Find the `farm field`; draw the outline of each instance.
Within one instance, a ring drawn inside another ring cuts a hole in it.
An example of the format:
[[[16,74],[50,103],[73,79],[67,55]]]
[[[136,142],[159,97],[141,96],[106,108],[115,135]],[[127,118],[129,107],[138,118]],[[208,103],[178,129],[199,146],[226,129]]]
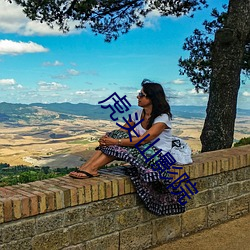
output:
[[[97,145],[98,147],[98,138],[107,132],[118,128],[115,122],[106,120],[92,120],[76,116],[75,119],[66,120],[60,119],[43,123],[42,126],[36,122],[27,125],[20,123],[19,126],[4,123],[0,123],[0,162],[9,164],[12,166],[16,165],[39,166],[62,167],[74,167],[78,166],[88,159]],[[194,153],[197,153],[201,148],[201,144],[199,138],[203,125],[204,119],[190,119],[177,117],[172,121],[173,127],[173,135],[180,137],[188,142]],[[243,116],[237,118],[234,141],[250,136],[250,117]]]

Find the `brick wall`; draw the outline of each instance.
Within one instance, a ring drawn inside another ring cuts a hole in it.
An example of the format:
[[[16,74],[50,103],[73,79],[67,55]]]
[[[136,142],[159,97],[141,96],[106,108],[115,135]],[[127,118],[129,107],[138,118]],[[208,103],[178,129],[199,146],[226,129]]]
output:
[[[211,227],[250,212],[250,145],[241,147],[205,153],[194,156],[194,163],[186,166],[179,173],[187,172],[192,180],[196,182],[199,193],[193,196],[187,203],[187,211],[182,214],[170,216],[155,216],[144,209],[143,205],[137,196],[129,178],[124,175],[121,168],[110,170],[103,170],[100,177],[86,180],[78,180],[67,177],[56,178],[32,183],[0,188],[0,250],[22,249],[27,250],[32,249],[43,250],[62,249],[66,250],[95,249],[122,249],[143,249],[162,244],[173,238],[182,237],[200,230]]]

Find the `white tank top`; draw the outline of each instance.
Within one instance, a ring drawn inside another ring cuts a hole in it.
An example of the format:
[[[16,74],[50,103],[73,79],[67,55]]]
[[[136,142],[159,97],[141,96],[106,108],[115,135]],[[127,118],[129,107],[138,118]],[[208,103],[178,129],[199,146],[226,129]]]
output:
[[[154,146],[159,149],[162,149],[162,154],[164,154],[168,152],[172,147],[172,136],[171,127],[172,127],[170,118],[167,114],[163,114],[157,117],[156,117],[153,123],[154,124],[161,122],[167,125],[168,128],[164,130],[161,134],[152,141],[150,143],[154,142],[158,138],[160,139]],[[132,120],[136,123],[140,121],[143,110],[144,109],[139,109],[141,110],[136,110],[131,116]],[[142,127],[140,122],[135,128],[135,130],[141,137],[147,130]],[[137,120],[135,113],[137,113]]]

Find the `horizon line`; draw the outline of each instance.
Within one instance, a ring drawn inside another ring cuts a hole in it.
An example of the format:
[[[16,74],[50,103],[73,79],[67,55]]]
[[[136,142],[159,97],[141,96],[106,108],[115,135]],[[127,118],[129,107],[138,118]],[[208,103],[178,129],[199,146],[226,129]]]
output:
[[[77,103],[67,102],[57,102],[45,103],[41,102],[29,103],[13,103],[7,102],[3,101],[5,102],[0,102],[0,104],[7,103],[5,104],[23,105],[27,105],[40,104],[44,105],[57,104],[73,104],[71,105],[85,104],[95,106],[102,106],[99,104],[94,104],[82,102]],[[181,105],[171,105],[171,107],[183,107],[181,106],[190,107],[205,107],[205,108],[208,106],[194,105],[187,105],[183,104]],[[250,109],[244,108],[238,108],[237,106],[237,109],[247,110],[250,111]],[[139,107],[136,105],[131,105],[131,106],[135,107]]]

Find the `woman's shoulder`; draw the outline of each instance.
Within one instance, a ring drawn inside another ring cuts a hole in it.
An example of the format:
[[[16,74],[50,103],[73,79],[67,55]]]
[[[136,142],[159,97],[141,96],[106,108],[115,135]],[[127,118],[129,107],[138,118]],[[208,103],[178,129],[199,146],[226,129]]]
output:
[[[155,120],[158,119],[163,119],[166,120],[164,119],[171,120],[170,116],[168,114],[164,113],[160,115],[155,118]]]
[[[166,124],[170,129],[171,127],[171,119],[169,115],[165,113],[162,114],[155,118],[153,124],[160,122],[162,122]]]

